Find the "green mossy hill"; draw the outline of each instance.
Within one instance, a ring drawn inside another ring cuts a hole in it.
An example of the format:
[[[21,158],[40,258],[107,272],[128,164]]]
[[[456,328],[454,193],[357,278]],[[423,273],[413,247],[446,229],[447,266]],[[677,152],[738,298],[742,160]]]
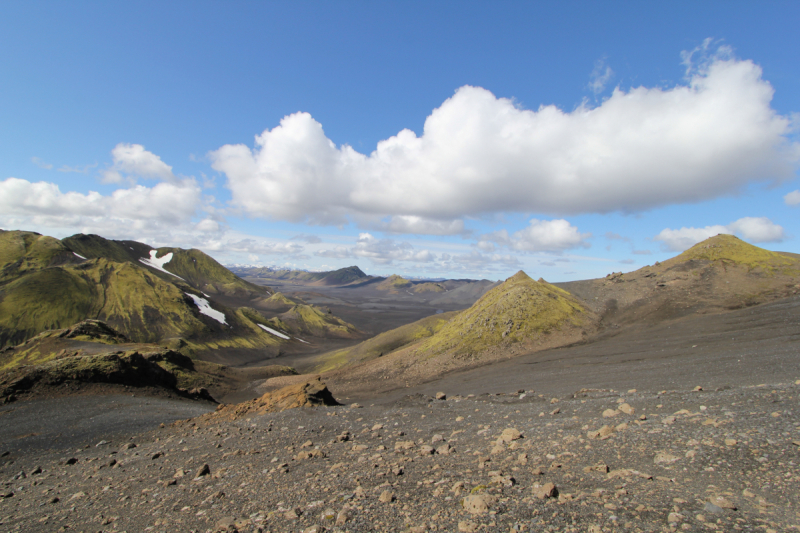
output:
[[[379,290],[383,290],[393,292],[397,292],[400,290],[408,289],[412,287],[412,282],[397,275],[392,275],[376,285],[375,288]]]
[[[262,299],[258,301],[258,305],[267,309],[274,310],[281,310],[285,311],[296,305],[303,304],[303,300],[299,298],[290,298],[280,292],[276,292],[268,298]]]
[[[436,333],[451,319],[460,312],[453,311],[448,313],[437,314],[380,334],[355,346],[326,353],[319,356],[313,372],[325,372],[371,360],[388,354],[403,347],[430,337]]]
[[[27,272],[39,270],[52,266],[79,263],[83,261],[57,239],[32,232],[0,230],[0,283],[13,279]]]
[[[181,278],[193,287],[207,294],[221,294],[242,297],[257,297],[269,294],[267,288],[253,284],[241,279],[208,255],[199,250],[163,247],[156,249],[156,257],[160,258],[169,253],[173,254],[172,259],[164,265],[164,269]],[[103,258],[118,262],[129,261],[149,269],[147,265],[140,259],[149,259],[153,250],[150,246],[134,241],[114,241],[95,235],[77,234],[62,240],[72,250],[87,258]],[[150,269],[157,275],[172,282],[180,281],[155,269]]]
[[[357,328],[332,314],[326,309],[310,305],[302,304],[295,306],[288,311],[270,320],[271,327],[289,332],[298,335],[311,335],[316,337],[353,338],[359,338],[362,334]]]
[[[118,263],[99,258],[76,265],[49,268],[29,273],[5,284],[0,292],[0,345],[17,344],[45,330],[65,328],[88,318],[102,320],[137,342],[154,342],[162,338],[179,336],[188,337],[216,327],[213,323],[201,318],[196,306],[181,290],[144,269],[129,263]]]
[[[746,266],[751,270],[760,269],[771,271],[797,266],[798,261],[785,255],[760,248],[747,243],[732,235],[720,234],[697,244],[675,257],[660,264],[667,267],[691,261],[707,261]]]
[[[414,284],[413,289],[413,293],[440,292],[445,292],[446,288],[440,283],[432,282],[426,282],[424,283]]]
[[[354,266],[344,268],[333,271],[322,273],[324,276],[316,280],[312,285],[323,286],[341,286],[364,280],[369,277],[358,267]]]
[[[182,381],[186,382],[189,375],[195,372],[192,360],[182,354],[168,350],[145,353],[135,350],[86,355],[69,354],[44,363],[32,366],[18,367],[0,374],[0,398],[5,403],[12,401],[18,396],[37,388],[53,388],[70,383],[116,384],[139,387],[163,387],[184,396],[213,400],[205,389],[196,389],[188,390],[180,386]],[[181,378],[174,372],[180,368]]]
[[[572,295],[542,280],[534,281],[521,270],[502,284],[487,292],[473,306],[457,315],[445,325],[432,337],[419,345],[418,352],[428,351],[432,356],[438,353],[475,354],[485,349],[503,344],[532,340],[564,328],[580,326],[592,319],[591,314]]]

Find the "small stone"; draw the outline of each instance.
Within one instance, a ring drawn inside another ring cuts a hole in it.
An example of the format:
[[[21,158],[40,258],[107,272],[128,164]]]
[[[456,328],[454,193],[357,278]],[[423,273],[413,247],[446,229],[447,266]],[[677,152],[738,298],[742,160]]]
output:
[[[609,418],[617,416],[620,412],[618,410],[614,409],[605,409],[607,410],[603,411],[602,416],[604,418]]]
[[[435,450],[432,446],[428,445],[421,445],[418,450],[418,454],[422,456],[435,454]]]
[[[709,499],[710,503],[724,509],[736,510],[738,508],[731,501],[721,496],[714,496]]]
[[[208,464],[203,464],[197,471],[195,474],[194,478],[197,479],[201,478],[210,474],[210,468]]]
[[[518,430],[514,428],[505,428],[501,434],[500,438],[503,442],[508,443],[522,438],[522,434]]]
[[[555,415],[559,413],[560,413],[560,408],[556,408],[550,412],[551,415]]]
[[[458,531],[462,533],[476,533],[478,530],[478,525],[471,521],[460,521],[458,524]]]
[[[447,397],[446,393],[442,392],[437,392],[435,396],[435,399],[438,400],[442,400],[442,401],[447,399]]]
[[[413,448],[415,445],[414,441],[397,441],[395,444],[394,449],[395,451],[399,451],[406,450]]]
[[[739,442],[735,439],[733,439],[727,438],[729,439],[725,439],[724,442],[726,446],[736,446],[738,443]]]
[[[547,483],[540,487],[533,487],[533,493],[534,497],[538,499],[545,499],[557,496],[558,494],[557,489],[553,483]]]
[[[494,503],[494,499],[492,496],[485,494],[473,494],[465,497],[462,502],[464,509],[471,514],[484,514],[488,513],[490,508]]]
[[[682,521],[684,517],[680,514],[676,512],[672,512],[668,514],[667,522],[670,523],[678,523]]]
[[[344,507],[336,516],[335,525],[340,527],[345,525],[352,517],[351,511],[348,507]]]
[[[781,413],[779,412],[772,412],[770,416],[774,418],[777,418],[781,416]]]
[[[671,464],[679,460],[679,458],[667,452],[658,452],[654,459],[654,464]]]
[[[393,492],[389,491],[383,491],[379,497],[379,501],[383,503],[390,503],[394,501],[395,500],[395,496]]]
[[[222,518],[216,522],[217,531],[231,532],[235,532],[237,529],[235,524],[235,520],[232,516],[228,516]]]
[[[720,507],[716,505],[709,502],[707,502],[704,507],[703,510],[714,514],[720,514],[724,512],[724,510]]]
[[[635,409],[632,407],[627,403],[622,403],[622,404],[618,406],[618,410],[628,415],[632,415],[635,413]]]
[[[317,525],[313,525],[303,530],[303,533],[324,533],[326,530],[323,526]]]
[[[700,386],[695,386],[693,389],[694,392],[698,392],[703,390],[704,389]]]

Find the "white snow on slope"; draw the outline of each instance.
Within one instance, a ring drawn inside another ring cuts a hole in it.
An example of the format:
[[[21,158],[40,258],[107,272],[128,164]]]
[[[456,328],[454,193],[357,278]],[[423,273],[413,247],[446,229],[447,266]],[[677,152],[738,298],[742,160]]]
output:
[[[164,267],[164,265],[172,260],[173,256],[173,252],[169,252],[160,258],[156,258],[157,250],[150,250],[150,258],[140,258],[139,261],[146,265],[168,274],[176,277],[184,281],[184,279],[168,271]]]
[[[189,293],[184,293],[192,298],[195,304],[198,308],[201,314],[203,314],[225,325],[227,325],[225,314],[212,308],[207,300]]]
[[[87,260],[86,258],[75,252],[73,252],[73,254],[83,260]]]
[[[280,338],[288,340],[290,339],[290,337],[279,332],[273,329],[261,324],[258,324],[259,328],[260,327],[266,331]]]
[[[300,341],[301,342],[308,344],[310,344],[310,343],[304,340],[299,338],[300,337],[295,337],[295,339]]]

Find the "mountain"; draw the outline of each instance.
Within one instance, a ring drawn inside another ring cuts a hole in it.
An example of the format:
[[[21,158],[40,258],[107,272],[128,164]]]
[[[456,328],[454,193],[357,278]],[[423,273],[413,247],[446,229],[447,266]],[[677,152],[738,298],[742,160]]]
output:
[[[705,240],[671,259],[628,273],[612,273],[604,278],[562,283],[556,285],[582,299],[588,307],[602,316],[602,324],[613,326],[635,323],[655,323],[700,313],[712,313],[756,305],[792,295],[798,290],[798,277],[800,273],[800,257],[794,254],[773,252],[748,244],[734,236],[721,234]]]
[[[395,294],[402,290],[408,290],[413,286],[412,282],[397,275],[392,275],[390,276],[374,286],[375,289],[387,291],[391,294]]]
[[[298,304],[282,314],[272,318],[269,322],[279,329],[294,335],[309,335],[319,337],[350,339],[356,339],[364,336],[356,327],[333,315],[330,310],[307,304]]]
[[[223,348],[231,349],[260,350],[265,355],[276,354],[285,340],[262,329],[241,311],[210,300],[201,289],[243,296],[262,297],[269,293],[265,289],[240,280],[202,252],[176,249],[162,254],[146,245],[130,241],[112,241],[96,236],[77,235],[61,241],[32,232],[2,231],[0,238],[0,347],[16,345],[46,330],[65,328],[86,319],[102,320],[135,342],[152,343],[171,338],[184,338],[191,353]]]
[[[311,272],[300,270],[275,270],[265,267],[232,267],[231,270],[242,276],[271,280],[275,282],[281,282],[300,285],[327,286],[342,286],[354,283],[366,281],[373,277],[368,276],[356,266],[351,266],[333,271],[317,272]]]
[[[134,241],[121,241],[109,240],[96,235],[77,234],[63,239],[63,244],[76,253],[88,259],[101,258],[122,263],[127,261],[147,267],[160,277],[173,281],[169,276],[176,277],[198,290],[210,295],[219,294],[242,297],[255,297],[269,294],[269,290],[265,287],[253,284],[241,279],[208,255],[197,249],[187,250],[169,247],[153,248],[145,244]]]
[[[505,282],[486,293],[468,309],[458,314],[429,339],[419,345],[419,350],[434,353],[477,354],[489,348],[523,342],[530,343],[557,332],[570,338],[576,331],[578,339],[581,335],[581,330],[592,328],[595,317],[571,294],[542,280],[535,281],[520,271]]]

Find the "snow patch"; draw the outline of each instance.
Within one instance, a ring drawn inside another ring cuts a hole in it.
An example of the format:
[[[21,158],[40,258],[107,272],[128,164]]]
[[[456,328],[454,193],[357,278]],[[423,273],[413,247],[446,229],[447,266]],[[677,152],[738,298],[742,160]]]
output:
[[[87,260],[88,259],[75,252],[73,252],[73,254],[83,260]]]
[[[307,344],[311,344],[310,343],[304,340],[297,337],[294,338],[299,341]]]
[[[273,329],[261,324],[257,325],[266,331],[278,337],[289,341],[290,337]]]
[[[160,271],[171,275],[185,281],[184,279],[168,271],[164,267],[164,265],[172,260],[173,256],[171,251],[160,258],[156,258],[157,250],[150,250],[150,258],[140,258],[139,261],[148,266]]]
[[[225,314],[210,307],[210,303],[205,299],[189,293],[184,293],[191,297],[201,313],[225,325],[227,325]]]

